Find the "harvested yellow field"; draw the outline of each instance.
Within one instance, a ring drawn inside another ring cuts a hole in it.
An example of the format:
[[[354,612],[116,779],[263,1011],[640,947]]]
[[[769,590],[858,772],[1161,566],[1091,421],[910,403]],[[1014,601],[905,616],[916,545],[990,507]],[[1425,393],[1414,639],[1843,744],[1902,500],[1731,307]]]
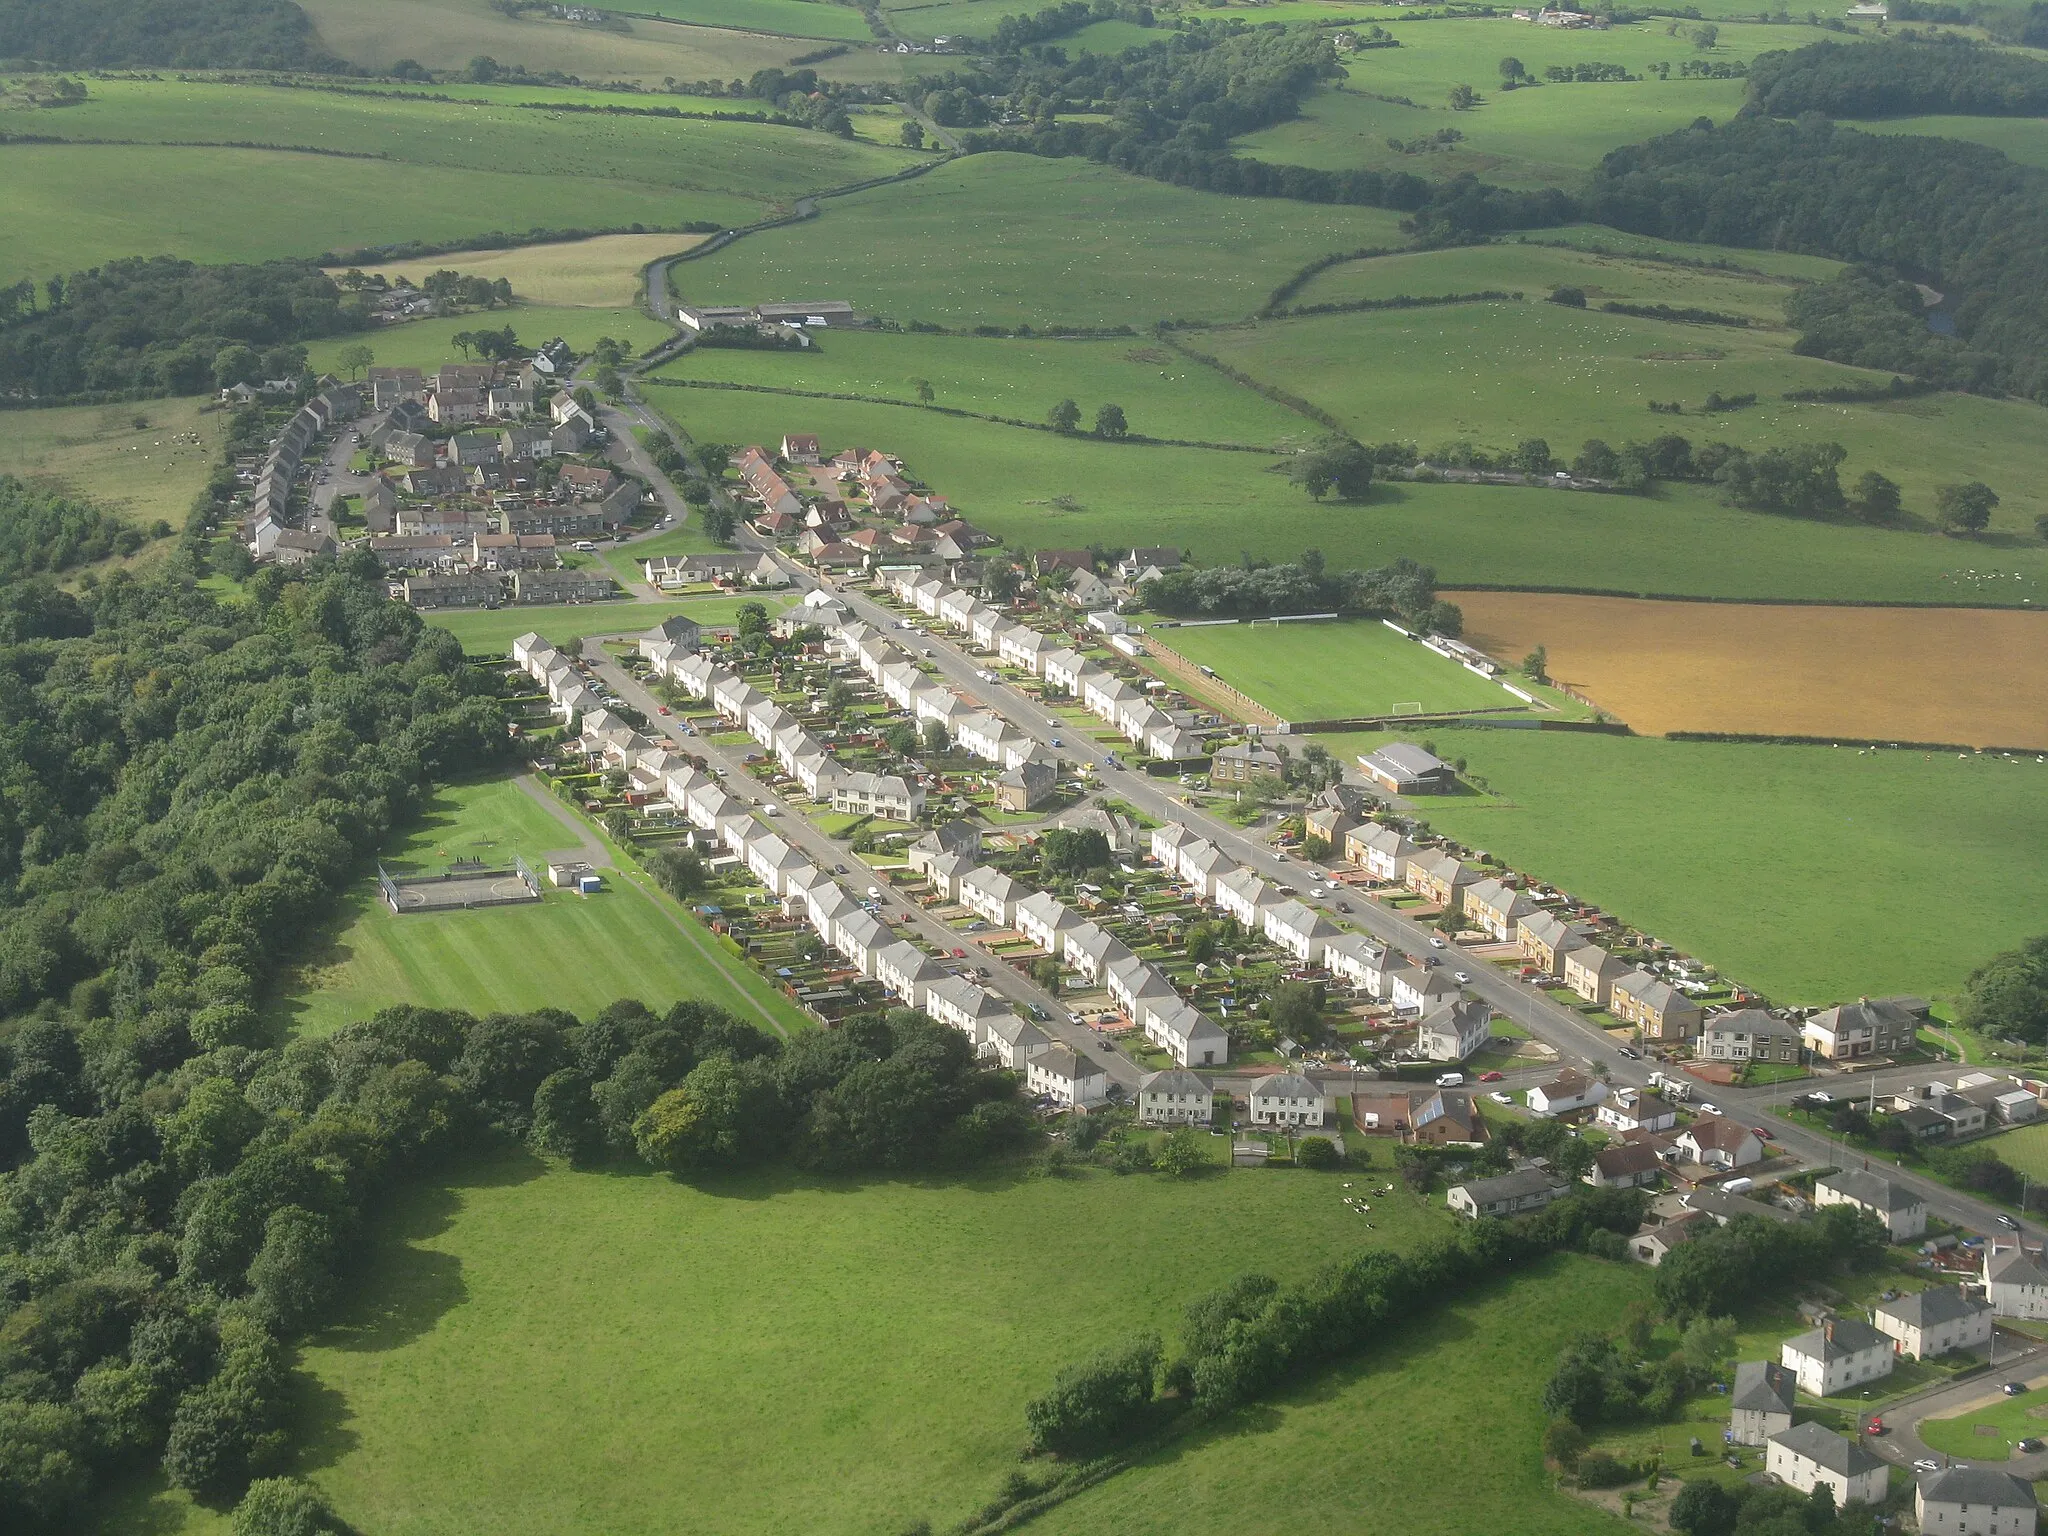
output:
[[[2048,749],[2048,614],[2013,610],[1924,609],[1688,603],[1530,593],[1460,592],[1449,595],[1465,612],[1467,637],[1511,665],[1542,644],[1552,677],[1574,688],[1641,732],[1704,731],[1925,741]]]
[[[509,281],[516,296],[530,303],[573,307],[628,308],[637,301],[640,270],[651,260],[692,249],[704,236],[669,232],[604,236],[504,250],[453,252],[434,258],[383,264],[366,269],[395,282],[401,275],[417,286],[432,272],[445,270]],[[330,274],[339,278],[343,269],[330,269]]]

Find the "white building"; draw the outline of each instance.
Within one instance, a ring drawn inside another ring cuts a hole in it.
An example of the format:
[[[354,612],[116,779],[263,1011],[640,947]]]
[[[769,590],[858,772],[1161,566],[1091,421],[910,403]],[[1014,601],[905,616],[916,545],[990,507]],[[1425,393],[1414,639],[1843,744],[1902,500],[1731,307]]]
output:
[[[1895,1360],[1892,1340],[1859,1318],[1843,1317],[1824,1322],[1821,1326],[1787,1340],[1781,1347],[1781,1364],[1794,1373],[1801,1390],[1813,1396],[1828,1396],[1890,1375]]]
[[[1564,1067],[1551,1081],[1528,1090],[1528,1106],[1537,1115],[1555,1115],[1597,1105],[1607,1098],[1608,1090],[1605,1084],[1571,1067]]]
[[[1328,939],[1336,936],[1337,930],[1321,913],[1298,900],[1288,900],[1265,910],[1264,931],[1268,940],[1300,961],[1309,962],[1316,958]]]
[[[1991,1467],[1960,1465],[1919,1475],[1914,1506],[1921,1536],[2035,1536],[2038,1516],[2037,1500],[2033,1485],[2018,1477]]]
[[[1310,1128],[1322,1127],[1331,1109],[1330,1095],[1308,1078],[1298,1073],[1280,1073],[1258,1079],[1251,1086],[1248,1097],[1250,1120],[1255,1125],[1296,1126]]]
[[[1876,1305],[1872,1316],[1877,1329],[1895,1341],[1898,1355],[1926,1360],[1956,1350],[1988,1346],[1993,1338],[1994,1314],[1991,1304],[1954,1286],[1935,1286]]]
[[[1148,1040],[1168,1051],[1181,1066],[1221,1066],[1229,1060],[1229,1037],[1223,1029],[1191,1004],[1176,995],[1143,1009],[1143,1027]]]
[[[929,984],[944,974],[928,955],[908,940],[899,940],[875,951],[873,975],[909,1008],[919,1008],[925,1006]]]
[[[1907,1241],[1925,1234],[1928,1212],[1924,1199],[1902,1185],[1861,1169],[1833,1173],[1816,1181],[1814,1199],[1817,1208],[1849,1204],[1883,1221],[1893,1242]]]
[[[987,923],[997,928],[1008,928],[1012,926],[1018,901],[1029,893],[1029,889],[1010,876],[983,864],[968,872],[960,882],[960,901]]]
[[[2003,1246],[1994,1241],[1985,1254],[1983,1273],[1987,1296],[1997,1316],[2039,1320],[2048,1318],[2048,1271],[2038,1254],[2017,1245]]]
[[[1067,1107],[1083,1107],[1101,1103],[1107,1092],[1107,1075],[1091,1058],[1064,1046],[1056,1045],[1029,1058],[1026,1067],[1026,1088],[1034,1095],[1044,1094],[1055,1104]]]
[[[1468,999],[1443,1004],[1425,1016],[1418,1027],[1416,1052],[1425,1059],[1440,1062],[1462,1062],[1486,1045],[1491,1036],[1492,1009],[1484,1002]]]
[[[1025,1072],[1030,1061],[1052,1049],[1053,1043],[1046,1034],[1029,1021],[1011,1013],[986,1021],[980,1049],[983,1056],[1012,1071]]]
[[[1139,1084],[1137,1099],[1138,1119],[1141,1124],[1160,1125],[1190,1124],[1208,1126],[1212,1121],[1214,1104],[1212,1090],[1202,1078],[1187,1070],[1171,1069],[1148,1074]]]
[[[1321,964],[1335,977],[1375,998],[1382,997],[1385,987],[1385,973],[1389,965],[1399,963],[1399,957],[1392,955],[1386,947],[1360,934],[1346,933],[1333,936],[1325,941]]]
[[[1837,1509],[1852,1503],[1874,1505],[1884,1500],[1890,1466],[1858,1440],[1851,1440],[1811,1420],[1772,1435],[1767,1443],[1766,1471],[1788,1486],[1808,1494],[1819,1484],[1831,1488]]]
[[[1796,1397],[1797,1378],[1781,1364],[1761,1361],[1738,1362],[1731,1399],[1730,1434],[1734,1444],[1753,1446],[1765,1445],[1772,1435],[1791,1429]]]
[[[1050,955],[1057,956],[1062,952],[1066,935],[1079,927],[1082,920],[1049,892],[1039,891],[1016,902],[1013,919],[1016,930]]]

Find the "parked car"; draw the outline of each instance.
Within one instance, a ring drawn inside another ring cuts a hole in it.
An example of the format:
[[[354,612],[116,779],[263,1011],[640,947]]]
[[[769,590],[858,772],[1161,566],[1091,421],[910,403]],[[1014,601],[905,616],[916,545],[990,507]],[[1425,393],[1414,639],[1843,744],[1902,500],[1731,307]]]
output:
[[[1702,1114],[1720,1115],[1722,1111],[1716,1105],[1703,1101],[1697,1107],[1697,1111]]]
[[[1504,1075],[1498,1071],[1489,1071],[1480,1075],[1478,1080],[1482,1082],[1496,1082],[1504,1080]]]
[[[1640,1052],[1631,1047],[1623,1046],[1618,1048],[1618,1052],[1624,1059],[1635,1060],[1640,1059]]]
[[[2025,1394],[2029,1389],[2028,1384],[2016,1381],[2005,1382],[2001,1389],[2004,1395],[2011,1397]]]
[[[1513,1106],[1513,1100],[1506,1092],[1495,1091],[1488,1094],[1491,1100],[1503,1106]]]
[[[2009,1230],[2017,1232],[2020,1228],[2019,1222],[2011,1216],[2000,1214],[1997,1219],[2000,1225]]]
[[[1932,1458],[1919,1458],[1913,1464],[1913,1470],[1922,1473],[1932,1473],[1940,1470],[1940,1463]]]
[[[1454,979],[1462,985],[1471,983],[1472,977],[1468,972],[1458,971],[1454,973]]]
[[[1465,1081],[1464,1073],[1452,1071],[1439,1074],[1436,1079],[1436,1087],[1455,1087],[1462,1086]]]
[[[2037,1437],[2026,1437],[2017,1442],[2017,1449],[2023,1453],[2035,1453],[2044,1450],[2044,1441]]]

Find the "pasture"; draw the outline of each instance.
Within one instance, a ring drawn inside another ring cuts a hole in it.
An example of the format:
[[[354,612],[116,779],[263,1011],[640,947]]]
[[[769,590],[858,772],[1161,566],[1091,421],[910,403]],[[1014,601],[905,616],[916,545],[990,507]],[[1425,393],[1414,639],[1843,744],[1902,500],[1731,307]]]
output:
[[[1253,312],[1271,289],[1320,251],[1406,244],[1394,212],[1228,197],[1145,180],[1084,161],[1005,153],[977,155],[938,167],[913,181],[830,200],[817,218],[754,235],[710,256],[674,267],[672,280],[684,298],[701,303],[741,303],[809,294],[845,298],[867,313],[967,330],[977,324],[1147,327],[1163,317],[1228,318]]]
[[[516,303],[511,306],[404,322],[325,339],[308,345],[309,359],[315,368],[333,368],[339,351],[355,345],[369,345],[378,366],[412,366],[431,371],[443,364],[465,360],[451,338],[464,331],[513,329],[523,346],[536,347],[558,334],[580,353],[588,353],[602,335],[626,342],[635,352],[657,345],[671,334],[668,327],[631,308],[609,309]]]
[[[766,593],[758,598],[705,598],[515,607],[437,615],[430,621],[455,634],[468,654],[506,658],[514,638],[529,631],[541,634],[559,648],[578,644],[589,635],[636,635],[679,613],[706,625],[734,622],[737,607],[742,601],[759,600],[774,614],[787,604],[787,599]],[[623,553],[618,563],[628,563]]]
[[[1172,1335],[1185,1302],[1251,1267],[1289,1278],[1366,1242],[1408,1248],[1444,1225],[1442,1212],[1403,1194],[1375,1204],[1373,1233],[1342,1202],[1339,1176],[1243,1170],[1183,1181],[1092,1172],[1065,1179],[1026,1179],[1016,1172],[827,1181],[779,1171],[686,1184],[653,1175],[566,1171],[515,1155],[433,1189],[400,1196],[370,1249],[359,1303],[301,1356],[316,1414],[304,1467],[355,1528],[398,1536],[518,1529],[565,1535],[650,1536],[687,1527],[738,1536],[800,1529],[821,1536],[899,1531],[924,1518],[943,1530],[980,1505],[1018,1463],[1023,1404],[1063,1366],[1143,1327]],[[1446,1354],[1478,1348],[1474,1319],[1454,1314],[1431,1339]],[[1496,1413],[1499,1405],[1447,1392],[1451,1412]],[[1645,1282],[1617,1266],[1599,1277],[1634,1294]],[[1528,1351],[1532,1390],[1548,1367],[1548,1351]],[[1494,1333],[1504,1365],[1523,1331]],[[1559,1294],[1541,1273],[1525,1283],[1537,1299]]]
[[[1192,549],[1199,563],[1232,562],[1245,553],[1280,560],[1320,547],[1332,567],[1374,566],[1404,554],[1434,566],[1445,585],[1556,586],[1618,593],[1832,601],[1955,602],[1959,571],[1993,565],[2007,577],[1971,590],[1968,601],[2013,604],[2048,583],[2048,551],[2036,542],[1991,544],[1741,511],[1722,505],[1710,487],[1673,484],[1646,496],[1575,494],[1550,489],[1382,482],[1364,504],[1314,503],[1281,473],[1281,461],[1256,454],[1070,439],[906,407],[655,386],[643,391],[649,404],[694,438],[734,443],[769,442],[792,430],[816,431],[830,450],[855,444],[889,449],[970,519],[1023,548],[1166,543]],[[2002,406],[2002,402],[1956,401],[1957,409]]]
[[[704,27],[834,41],[873,43],[872,35],[857,7],[828,0],[628,0],[629,13],[653,16]]]
[[[495,280],[507,279],[517,297],[530,304],[627,310],[637,302],[641,270],[649,261],[693,247],[703,236],[672,233],[606,236],[503,250],[449,252],[435,258],[377,264],[367,269],[395,282],[400,276],[417,285],[436,271],[450,269]],[[340,276],[343,269],[331,269],[331,275]]]
[[[1642,732],[1697,731],[1876,738],[2048,749],[2048,612],[1673,603],[1534,593],[1461,592],[1450,595],[1464,610],[1467,638],[1503,658],[1519,658],[1540,644],[1547,648],[1550,672]]]
[[[1517,710],[1522,704],[1501,687],[1371,620],[1154,628],[1151,638],[1216,671],[1220,678],[1290,720],[1305,720],[1384,715],[1403,704],[1418,704],[1422,712]]]
[[[489,1012],[558,1007],[586,1015],[624,994],[637,995],[658,1009],[685,997],[715,1002],[754,1022],[803,1028],[803,1017],[692,919],[613,868],[606,868],[604,892],[589,898],[548,887],[541,904],[405,915],[392,914],[366,874],[344,898],[342,919],[324,946],[316,947],[280,988],[272,1012],[293,1034],[322,1035],[384,1007],[405,1003]],[[459,857],[508,864],[515,852],[535,867],[550,852],[573,851],[593,835],[564,804],[566,822],[507,778],[444,788],[383,854],[387,866],[441,867]]]
[[[1886,383],[1890,376],[1791,354],[1786,333],[1650,320],[1534,301],[1298,318],[1209,333],[1194,343],[1256,378],[1285,386],[1330,412],[1364,440],[1408,439],[1424,450],[1461,438],[1498,451],[1538,437],[1566,460],[1590,437],[1617,444],[1674,431],[1700,443],[1725,441],[1753,451],[1808,442],[1838,441],[1849,453],[1840,475],[1846,487],[1867,469],[1882,472],[1903,486],[1906,527],[1875,532],[1896,544],[1925,543],[1939,484],[1982,478],[2004,498],[1992,521],[1997,556],[2040,553],[2032,519],[2048,508],[2048,412],[2021,402],[1946,393],[1856,405],[1786,402],[1784,391]],[[1464,257],[1468,276],[1513,270],[1523,248],[1503,245]],[[1749,408],[1708,412],[1708,395],[1758,395]],[[1975,552],[1943,555],[1941,564],[1980,564]],[[1650,403],[1676,401],[1683,414],[1652,414]]]
[[[225,417],[211,412],[200,397],[143,401],[122,405],[65,407],[10,411],[0,416],[0,473],[54,482],[70,494],[95,499],[131,522],[146,524],[162,518],[181,528],[218,455]]]
[[[1858,121],[1847,124],[1863,132],[1913,134],[1970,141],[1995,149],[2017,162],[2048,170],[2048,119],[2017,117],[1924,116]]]
[[[1489,793],[1428,800],[1419,813],[1437,829],[1642,927],[1783,1004],[1826,1005],[1868,995],[1952,996],[1974,965],[2038,932],[2048,903],[2048,865],[2012,853],[2048,841],[2048,768],[2033,759],[1843,748],[1681,742],[1575,733],[1433,728],[1424,735],[1444,757],[1464,759]],[[1322,738],[1348,761],[1396,736],[1356,733]]]
[[[1091,425],[1097,405],[1113,402],[1123,406],[1132,432],[1156,437],[1265,446],[1304,444],[1322,432],[1316,424],[1188,359],[1143,339],[1031,340],[845,331],[820,335],[809,350],[794,353],[696,349],[658,370],[656,377],[705,379],[812,391],[859,394],[915,405],[919,380],[929,383],[939,406],[1043,423],[1055,402],[1071,397],[1081,406],[1083,426]],[[789,401],[785,409],[800,418],[807,402]]]

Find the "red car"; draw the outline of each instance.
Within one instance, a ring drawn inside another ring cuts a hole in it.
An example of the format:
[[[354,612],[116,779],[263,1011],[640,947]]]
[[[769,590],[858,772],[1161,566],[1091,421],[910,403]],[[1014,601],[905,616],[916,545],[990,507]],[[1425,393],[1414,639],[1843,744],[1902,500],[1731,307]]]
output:
[[[1490,1071],[1480,1075],[1478,1082],[1497,1082],[1503,1080],[1503,1074],[1498,1071]]]
[[[658,706],[658,713],[665,716],[671,715],[671,710],[666,706]]]
[[[1758,1126],[1753,1128],[1758,1136],[1764,1140],[1775,1140],[1774,1134],[1768,1127]]]

